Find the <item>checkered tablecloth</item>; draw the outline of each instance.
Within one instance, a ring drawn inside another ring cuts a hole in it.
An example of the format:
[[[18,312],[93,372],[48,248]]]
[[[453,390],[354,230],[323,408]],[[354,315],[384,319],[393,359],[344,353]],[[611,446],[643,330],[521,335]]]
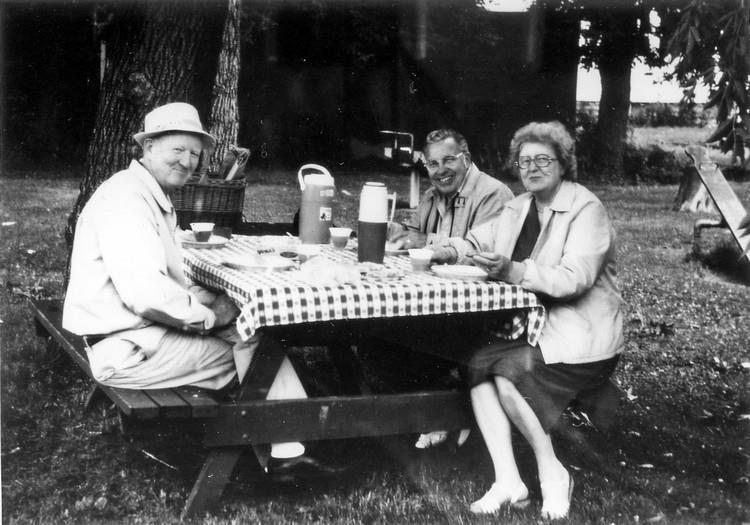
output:
[[[361,283],[326,286],[309,282],[303,272],[294,269],[283,271],[256,271],[231,269],[222,263],[230,257],[257,253],[268,249],[263,237],[235,236],[219,249],[184,249],[184,267],[187,277],[198,284],[225,291],[242,309],[236,324],[242,338],[249,339],[260,327],[342,319],[360,319],[508,310],[517,310],[498,336],[514,339],[526,333],[529,344],[536,345],[545,321],[545,310],[536,295],[518,286],[494,281],[465,281],[442,278],[430,273],[416,273],[411,271],[408,255],[385,255],[384,266],[404,273],[402,278],[381,280],[364,278]],[[329,246],[323,246],[320,255],[335,264],[357,264],[356,249],[337,250]]]

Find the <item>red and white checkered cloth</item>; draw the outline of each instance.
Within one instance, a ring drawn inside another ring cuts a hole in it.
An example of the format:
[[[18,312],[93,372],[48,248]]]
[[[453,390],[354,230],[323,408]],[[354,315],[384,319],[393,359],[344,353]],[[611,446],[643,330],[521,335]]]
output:
[[[260,327],[342,319],[361,319],[507,310],[520,310],[498,335],[513,340],[526,333],[529,344],[535,345],[544,325],[546,312],[536,295],[518,286],[494,281],[465,281],[442,278],[430,273],[412,273],[408,256],[385,256],[385,267],[401,270],[404,276],[400,279],[384,280],[364,280],[360,283],[328,286],[312,284],[304,279],[304,275],[299,270],[277,271],[259,271],[237,270],[221,264],[226,258],[257,253],[264,249],[262,237],[234,236],[220,249],[184,249],[184,270],[189,279],[210,288],[224,290],[241,308],[236,327],[244,339],[250,338]],[[320,257],[325,257],[336,263],[357,264],[357,250],[339,250],[323,245]]]

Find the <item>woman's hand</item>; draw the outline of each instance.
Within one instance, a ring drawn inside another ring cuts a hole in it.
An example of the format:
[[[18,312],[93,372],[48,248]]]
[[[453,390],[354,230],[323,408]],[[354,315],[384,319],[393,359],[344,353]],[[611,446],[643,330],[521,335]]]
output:
[[[480,252],[473,255],[472,259],[477,266],[481,267],[487,271],[489,277],[494,280],[505,280],[511,268],[512,263],[510,259],[500,254],[489,252]]]

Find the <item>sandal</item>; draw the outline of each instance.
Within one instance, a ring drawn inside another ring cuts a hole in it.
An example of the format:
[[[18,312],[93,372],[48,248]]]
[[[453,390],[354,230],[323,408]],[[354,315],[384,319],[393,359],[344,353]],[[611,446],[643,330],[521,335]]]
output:
[[[440,445],[446,441],[448,437],[448,431],[432,431],[432,432],[420,434],[418,439],[414,446],[419,449],[425,449],[433,447]]]
[[[447,431],[432,431],[432,432],[421,434],[420,435],[414,446],[419,449],[425,449],[441,445],[447,441],[452,434]],[[470,434],[471,430],[467,428],[464,428],[458,433],[455,445],[459,447],[463,446]]]
[[[542,519],[555,520],[567,517],[569,511],[574,485],[573,477],[566,471],[566,479],[562,479],[554,482],[541,483],[541,488],[543,499],[541,514]],[[567,483],[567,492],[562,492],[565,483]],[[547,494],[552,491],[552,495]]]
[[[493,484],[484,496],[470,505],[470,511],[475,514],[491,514],[499,511],[503,505],[508,504],[515,508],[525,508],[530,502],[528,489],[523,482],[519,483],[512,492],[508,492],[497,483]]]

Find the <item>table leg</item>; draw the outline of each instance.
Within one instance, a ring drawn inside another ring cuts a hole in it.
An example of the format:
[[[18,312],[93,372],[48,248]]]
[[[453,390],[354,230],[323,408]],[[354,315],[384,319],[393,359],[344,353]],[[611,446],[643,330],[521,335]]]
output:
[[[85,399],[84,406],[84,411],[88,411],[92,409],[95,403],[102,399],[106,400],[106,396],[101,390],[98,384],[95,383],[90,387]]]
[[[265,399],[272,384],[280,368],[286,353],[281,345],[276,339],[263,335],[252,359],[239,390],[238,399],[243,400]]]
[[[182,514],[181,519],[202,514],[214,506],[218,501],[245,447],[220,447],[211,450],[191,491]]]
[[[242,453],[246,450],[246,446],[213,447],[212,448],[191,491],[182,514],[183,518],[199,514],[208,510],[218,502]],[[263,336],[255,352],[239,390],[238,400],[250,400],[265,399],[286,354],[278,341],[271,337]],[[270,444],[253,444],[252,447],[263,471],[267,469],[270,456]],[[206,433],[212,432],[210,420],[206,424]]]

